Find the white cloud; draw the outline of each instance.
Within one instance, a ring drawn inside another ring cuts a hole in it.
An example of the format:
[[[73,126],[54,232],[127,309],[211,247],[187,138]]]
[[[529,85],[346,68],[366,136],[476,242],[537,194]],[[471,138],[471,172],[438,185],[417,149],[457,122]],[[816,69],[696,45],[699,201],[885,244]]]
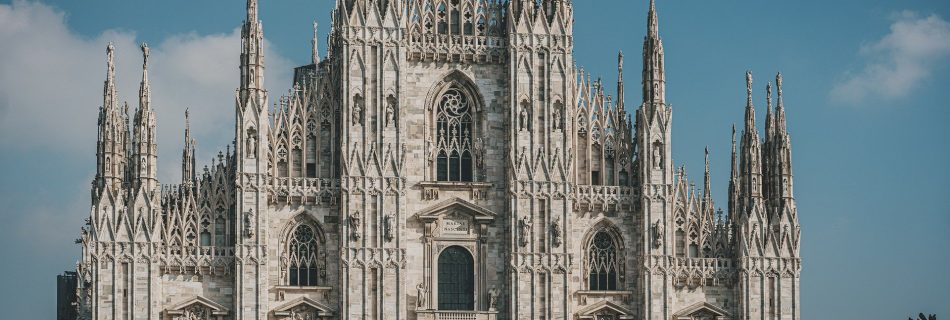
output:
[[[0,5],[0,41],[4,48],[0,53],[0,146],[5,150],[49,150],[78,156],[91,163],[95,146],[97,109],[102,103],[103,83],[106,71],[105,46],[110,41],[115,42],[118,89],[121,100],[128,101],[132,110],[137,106],[142,58],[135,32],[111,30],[91,38],[84,37],[68,29],[63,12],[44,4],[18,0],[9,5]],[[145,39],[151,46],[149,73],[152,84],[153,104],[157,110],[160,178],[164,184],[178,181],[184,122],[184,110],[190,107],[193,134],[199,141],[199,161],[206,162],[233,139],[234,91],[239,83],[240,28],[236,29],[227,34],[206,34],[190,33],[170,36],[164,39]],[[265,42],[265,54],[268,66],[266,75],[273,92],[283,92],[290,82],[292,62],[276,53],[269,43]]]
[[[906,11],[896,15],[888,34],[876,42],[863,46],[859,54],[867,61],[862,70],[843,75],[842,79],[832,88],[831,97],[834,101],[854,105],[877,98],[893,99],[907,96],[918,85],[929,77],[935,65],[950,55],[950,23],[935,15],[923,17],[913,12]]]

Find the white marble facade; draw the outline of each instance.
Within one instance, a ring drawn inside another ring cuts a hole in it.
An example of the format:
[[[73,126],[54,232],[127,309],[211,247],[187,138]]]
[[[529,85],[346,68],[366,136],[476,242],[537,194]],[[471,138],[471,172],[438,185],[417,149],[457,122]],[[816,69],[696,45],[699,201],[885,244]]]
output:
[[[573,8],[571,0],[338,0],[324,58],[313,41],[313,63],[296,68],[291,90],[278,98],[264,90],[263,28],[257,17],[258,0],[249,0],[242,35],[240,86],[235,95],[235,142],[201,170],[194,159],[194,142],[186,128],[180,185],[160,185],[156,178],[155,114],[150,105],[147,45],[142,47],[145,60],[138,105],[132,118],[116,96],[112,45],[107,50],[109,65],[99,120],[96,177],[92,185],[92,211],[81,237],[83,253],[80,265],[80,319],[784,319],[799,320],[799,225],[792,191],[791,146],[785,122],[780,75],[776,79],[776,107],[769,84],[764,138],[756,131],[751,74],[747,74],[748,104],[739,146],[734,142],[727,213],[713,204],[707,167],[701,191],[671,159],[672,109],[666,100],[664,55],[654,3],[650,3],[642,59],[642,100],[625,105],[622,54],[618,59],[621,77],[612,97],[605,83],[576,68],[573,53]]]

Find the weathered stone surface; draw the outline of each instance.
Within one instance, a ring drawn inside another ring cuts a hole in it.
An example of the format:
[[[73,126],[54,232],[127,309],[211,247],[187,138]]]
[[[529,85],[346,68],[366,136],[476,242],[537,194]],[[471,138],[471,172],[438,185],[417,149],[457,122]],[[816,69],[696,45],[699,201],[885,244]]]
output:
[[[672,108],[667,104],[664,54],[655,7],[651,0],[643,52],[642,99],[634,114],[627,115],[621,54],[616,97],[605,94],[605,84],[574,68],[572,7],[571,0],[515,1],[453,0],[339,1],[325,59],[321,59],[314,39],[313,64],[296,68],[292,89],[280,98],[263,91],[263,30],[257,18],[257,0],[248,0],[248,16],[242,31],[241,84],[236,94],[236,140],[203,171],[195,169],[194,142],[186,128],[181,184],[160,188],[155,175],[155,120],[146,70],[134,120],[119,108],[115,90],[112,45],[108,49],[109,69],[99,124],[98,158],[90,219],[82,232],[83,260],[79,266],[81,319],[799,319],[799,225],[792,191],[791,148],[785,124],[780,75],[776,79],[778,102],[773,110],[770,84],[765,138],[757,136],[750,73],[747,84],[749,98],[741,146],[734,145],[727,214],[712,202],[707,163],[702,192],[672,160]],[[147,71],[148,47],[142,47]]]

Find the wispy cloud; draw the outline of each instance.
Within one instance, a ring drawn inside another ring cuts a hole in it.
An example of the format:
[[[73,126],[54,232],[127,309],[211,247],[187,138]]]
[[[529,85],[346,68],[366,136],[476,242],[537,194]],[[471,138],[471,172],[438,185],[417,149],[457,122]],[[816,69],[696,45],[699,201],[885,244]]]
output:
[[[890,27],[890,32],[878,41],[864,46],[859,51],[861,57],[865,62],[863,68],[844,74],[841,80],[832,88],[831,97],[834,102],[855,105],[878,98],[892,99],[904,97],[910,94],[914,88],[929,77],[933,68],[942,60],[950,57],[950,24],[937,15],[922,16],[913,12],[905,11],[895,15],[894,21]]]
[[[131,108],[136,108],[142,61],[139,43],[144,40],[150,42],[151,50],[149,73],[152,84],[153,104],[157,110],[160,178],[164,182],[174,182],[178,178],[184,121],[184,109],[190,108],[193,131],[202,147],[198,154],[206,160],[233,139],[234,91],[239,83],[238,77],[240,30],[219,34],[180,34],[161,39],[137,39],[135,32],[111,30],[89,39],[68,29],[63,12],[41,3],[18,0],[9,5],[0,5],[0,43],[4,44],[0,54],[0,147],[8,150],[41,149],[74,154],[87,158],[94,151],[97,109],[102,104],[103,82],[105,78],[105,45],[111,41],[115,43],[118,90],[122,100],[129,102]],[[288,86],[290,82],[291,63],[265,42],[268,84],[276,89]]]

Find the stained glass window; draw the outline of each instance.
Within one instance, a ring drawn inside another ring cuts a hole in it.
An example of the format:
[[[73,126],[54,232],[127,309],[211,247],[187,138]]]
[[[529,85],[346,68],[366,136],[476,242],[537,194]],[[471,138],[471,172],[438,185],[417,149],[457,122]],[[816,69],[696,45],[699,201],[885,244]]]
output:
[[[588,250],[589,290],[604,291],[618,290],[618,277],[620,269],[620,259],[622,258],[619,254],[617,244],[613,237],[603,230],[597,232],[589,245]]]
[[[469,99],[460,89],[452,87],[445,92],[439,102],[436,121],[437,181],[458,181],[469,182],[473,181],[473,124],[472,107]]]
[[[439,310],[474,310],[474,267],[473,258],[466,249],[457,246],[453,246],[446,249],[440,254],[438,262],[438,302]]]
[[[307,225],[299,225],[292,233],[288,242],[288,269],[289,285],[294,286],[316,286],[318,277],[317,258],[317,240],[313,228]]]

